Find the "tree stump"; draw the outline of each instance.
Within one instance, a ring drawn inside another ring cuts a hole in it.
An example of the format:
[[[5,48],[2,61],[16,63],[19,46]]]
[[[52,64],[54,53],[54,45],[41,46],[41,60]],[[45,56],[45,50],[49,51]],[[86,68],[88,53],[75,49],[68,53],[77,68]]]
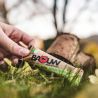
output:
[[[66,33],[62,33],[64,34],[59,35],[49,48],[48,47],[47,53],[52,54],[52,55],[57,57],[62,60],[63,59],[65,59],[65,63],[66,61],[68,62],[72,65],[76,67],[79,67],[85,70],[90,70],[90,74],[91,73],[94,71],[95,67],[95,59],[90,55],[88,55],[84,53],[80,50],[80,47],[79,38],[74,35]]]

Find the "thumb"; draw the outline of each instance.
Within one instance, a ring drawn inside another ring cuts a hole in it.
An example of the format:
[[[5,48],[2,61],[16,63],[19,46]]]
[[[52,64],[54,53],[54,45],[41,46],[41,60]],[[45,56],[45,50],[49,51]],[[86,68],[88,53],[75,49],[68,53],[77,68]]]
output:
[[[23,56],[23,57],[28,55],[30,51],[27,49],[20,46],[12,40],[4,33],[2,33],[4,32],[0,33],[1,38],[0,39],[0,45],[1,45],[7,50],[14,54],[19,56]]]
[[[11,53],[18,55],[23,57],[28,55],[30,52],[29,50],[20,46],[16,43],[14,43],[10,45],[9,49]]]

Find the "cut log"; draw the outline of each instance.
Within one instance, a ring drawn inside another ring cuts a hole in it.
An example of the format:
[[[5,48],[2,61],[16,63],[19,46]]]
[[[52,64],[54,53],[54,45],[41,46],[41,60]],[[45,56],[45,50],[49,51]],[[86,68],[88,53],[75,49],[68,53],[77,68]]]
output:
[[[75,64],[73,65],[77,65],[77,68],[79,64],[79,67],[83,68],[85,71],[89,69],[90,73],[93,73],[94,69],[95,71],[96,65],[95,60],[93,56],[82,52],[78,53],[73,63]]]
[[[53,43],[49,48],[47,51],[49,53],[58,55],[63,57],[66,58],[66,59],[71,61],[71,63],[74,59],[79,50],[80,46],[79,45],[79,39],[75,36],[71,34],[65,33],[60,35],[59,35]]]
[[[84,70],[86,69],[90,70],[90,74],[91,73],[94,71],[95,67],[96,63],[95,65],[95,61],[94,57],[93,57],[90,55],[88,55],[80,51],[80,47],[79,38],[78,38],[75,36],[71,34],[63,33],[65,34],[62,34],[56,38],[56,39],[53,43],[49,48],[47,51],[49,53],[53,55],[54,56],[58,57],[60,59],[61,57],[61,60],[65,59],[65,63],[66,61],[72,63],[73,66],[83,68]],[[63,56],[63,59],[62,58]]]

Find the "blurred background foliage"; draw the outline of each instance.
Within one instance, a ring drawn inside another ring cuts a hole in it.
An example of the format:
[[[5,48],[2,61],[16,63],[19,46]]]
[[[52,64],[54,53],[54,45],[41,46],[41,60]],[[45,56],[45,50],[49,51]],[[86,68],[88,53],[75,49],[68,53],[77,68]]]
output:
[[[98,44],[96,42],[90,41],[92,42],[89,42],[85,45],[84,50],[85,53],[88,53],[93,55],[96,61],[97,66],[98,64]],[[98,69],[98,66],[97,67]]]

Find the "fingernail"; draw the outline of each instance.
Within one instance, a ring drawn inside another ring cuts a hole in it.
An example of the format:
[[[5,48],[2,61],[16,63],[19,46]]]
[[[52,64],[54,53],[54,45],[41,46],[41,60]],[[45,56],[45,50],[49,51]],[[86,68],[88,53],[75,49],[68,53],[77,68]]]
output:
[[[31,52],[27,49],[23,48],[19,50],[19,54],[22,56],[26,56]]]

